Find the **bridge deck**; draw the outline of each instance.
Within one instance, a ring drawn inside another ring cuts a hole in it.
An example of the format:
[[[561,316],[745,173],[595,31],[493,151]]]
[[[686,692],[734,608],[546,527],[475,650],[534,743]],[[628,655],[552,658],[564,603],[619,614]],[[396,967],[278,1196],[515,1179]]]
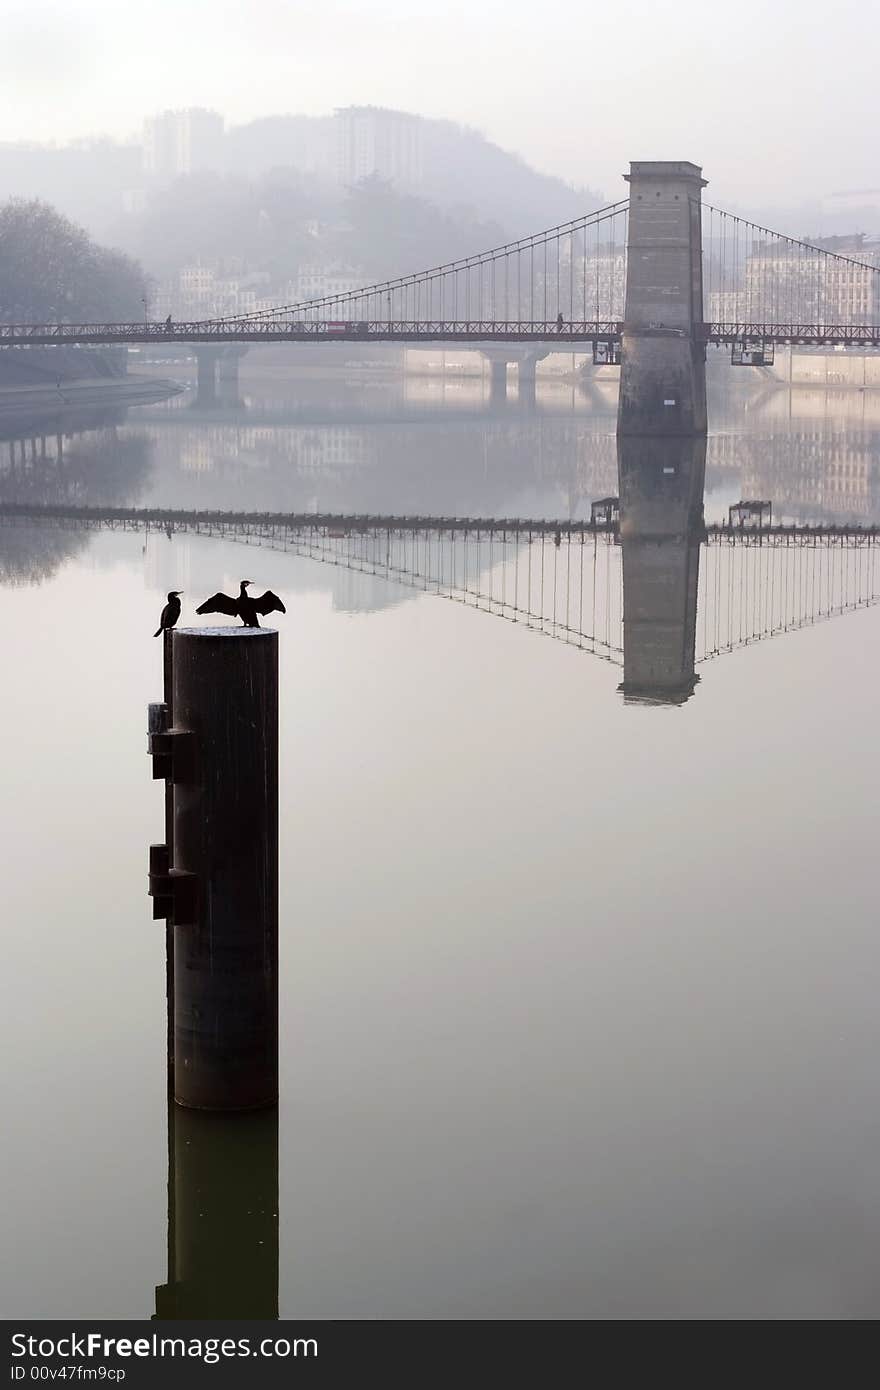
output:
[[[483,320],[387,321],[286,320],[271,319],[242,322],[215,320],[174,323],[169,330],[163,323],[47,324],[0,324],[0,346],[104,346],[116,344],[165,345],[184,343],[219,347],[229,344],[357,342],[388,345],[449,344],[475,347],[504,345],[581,348],[595,342],[618,342],[625,327],[621,320],[567,320],[560,329],[556,320],[495,322]],[[696,337],[709,344],[726,345],[743,342],[839,346],[856,345],[880,348],[880,324],[847,324],[715,322],[701,324]],[[658,335],[671,333],[658,325]]]

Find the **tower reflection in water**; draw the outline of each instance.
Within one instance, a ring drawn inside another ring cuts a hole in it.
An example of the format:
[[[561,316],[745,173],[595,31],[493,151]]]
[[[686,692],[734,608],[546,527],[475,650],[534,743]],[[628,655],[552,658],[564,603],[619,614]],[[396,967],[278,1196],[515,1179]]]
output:
[[[620,528],[623,580],[623,652],[624,678],[619,688],[627,701],[655,704],[682,704],[690,697],[699,678],[695,673],[697,597],[701,541],[704,533],[703,501],[706,457],[706,438],[657,440],[622,437],[618,442]]]
[[[276,1319],[278,1315],[278,1109],[245,1113],[223,1114],[182,1108],[169,1097],[168,1178],[168,1281],[157,1287],[155,1319]]]

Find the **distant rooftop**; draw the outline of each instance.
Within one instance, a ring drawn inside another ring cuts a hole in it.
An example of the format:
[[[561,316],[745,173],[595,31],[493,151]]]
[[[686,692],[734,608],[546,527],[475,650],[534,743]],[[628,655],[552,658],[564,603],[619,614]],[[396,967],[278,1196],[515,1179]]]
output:
[[[417,114],[402,110],[373,105],[353,105],[335,108],[334,115],[355,115],[366,114],[394,116],[414,121],[420,121],[424,118]]]

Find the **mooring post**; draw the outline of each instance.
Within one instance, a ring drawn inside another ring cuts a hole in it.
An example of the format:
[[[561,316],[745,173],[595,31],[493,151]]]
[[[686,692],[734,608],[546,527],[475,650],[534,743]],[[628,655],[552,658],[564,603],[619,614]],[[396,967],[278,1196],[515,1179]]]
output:
[[[166,1019],[167,1023],[166,1044],[169,1090],[173,1090],[174,1048],[174,939],[172,923],[166,919]],[[163,634],[163,697],[168,728],[173,724],[173,629],[164,629]],[[173,863],[173,794],[170,779],[165,780],[165,841],[169,863]]]
[[[174,911],[175,1099],[182,1105],[215,1110],[247,1109],[276,1104],[278,1093],[278,636],[274,629],[230,628],[178,629],[174,632],[172,761],[174,848],[172,877],[177,894]]]
[[[153,777],[165,781],[164,804],[164,843],[150,845],[149,864],[150,893],[153,898],[154,918],[165,918],[166,974],[166,1055],[169,1092],[173,1089],[174,1047],[174,944],[172,920],[172,900],[166,890],[173,858],[173,796],[170,778],[172,763],[167,751],[167,736],[173,721],[172,629],[164,629],[163,634],[163,702],[150,704],[148,708],[148,750],[153,756]]]

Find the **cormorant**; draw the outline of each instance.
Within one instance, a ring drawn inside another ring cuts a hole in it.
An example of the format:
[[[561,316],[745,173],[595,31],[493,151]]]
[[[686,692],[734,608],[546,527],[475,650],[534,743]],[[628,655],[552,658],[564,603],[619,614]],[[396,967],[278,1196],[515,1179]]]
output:
[[[183,591],[169,591],[167,595],[167,602],[163,608],[160,617],[160,626],[153,635],[158,637],[165,629],[172,629],[175,625],[179,618],[181,610],[180,595]]]
[[[275,593],[268,590],[258,598],[251,598],[246,591],[252,581],[242,580],[240,584],[240,595],[235,599],[219,591],[196,608],[197,614],[222,613],[240,617],[243,625],[251,627],[260,627],[258,614],[266,615],[276,610],[286,614],[285,605]]]

